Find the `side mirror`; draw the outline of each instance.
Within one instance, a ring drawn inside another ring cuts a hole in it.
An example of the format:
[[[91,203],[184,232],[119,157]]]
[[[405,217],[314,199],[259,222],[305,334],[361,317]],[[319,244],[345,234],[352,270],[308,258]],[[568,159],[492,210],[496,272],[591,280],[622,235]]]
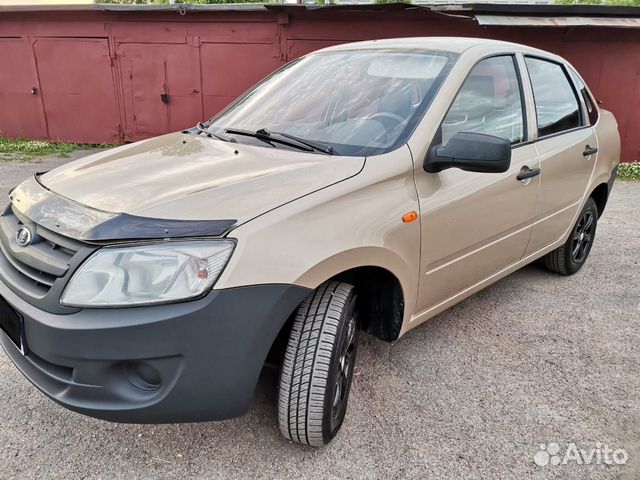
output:
[[[489,173],[501,173],[509,170],[511,159],[511,143],[508,139],[479,133],[459,132],[452,137],[445,146],[439,145],[432,147],[424,163],[425,171],[433,173],[450,168],[459,168],[466,171]]]

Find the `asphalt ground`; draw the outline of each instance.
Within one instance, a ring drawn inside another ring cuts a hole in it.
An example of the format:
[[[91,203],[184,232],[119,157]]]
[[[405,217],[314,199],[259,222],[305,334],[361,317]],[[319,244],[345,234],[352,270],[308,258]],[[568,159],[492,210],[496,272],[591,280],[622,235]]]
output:
[[[276,425],[277,372],[264,370],[253,406],[246,416],[228,421],[196,424],[140,426],[108,423],[69,412],[46,398],[18,372],[4,353],[0,353],[0,479],[216,479],[253,478],[340,479],[380,478],[515,479],[542,478],[575,479],[639,479],[640,471],[640,183],[617,183],[598,228],[597,239],[585,268],[569,279],[551,274],[536,265],[526,267],[445,312],[391,345],[363,334],[348,412],[343,429],[329,447],[315,450],[290,443],[280,436]],[[69,159],[46,158],[34,163],[0,161],[0,204],[6,204],[6,191],[33,172],[47,170]],[[573,446],[593,455],[589,464],[577,461]],[[605,448],[618,450],[616,458],[607,452],[607,459],[626,460],[625,464],[605,464]]]

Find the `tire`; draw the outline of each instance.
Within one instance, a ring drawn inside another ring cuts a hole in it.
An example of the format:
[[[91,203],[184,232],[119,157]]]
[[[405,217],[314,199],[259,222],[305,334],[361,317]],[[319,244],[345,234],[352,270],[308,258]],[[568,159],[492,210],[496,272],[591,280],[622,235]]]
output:
[[[564,245],[546,255],[544,261],[546,268],[551,271],[563,275],[571,275],[579,271],[586,262],[594,241],[597,226],[598,210],[595,201],[590,197],[587,201],[575,224],[567,241]]]
[[[355,305],[356,298],[353,286],[344,282],[330,281],[317,288],[300,306],[295,317],[282,366],[280,377],[278,410],[280,431],[286,438],[299,443],[314,446],[323,446],[329,443],[339,430],[344,420],[356,356],[358,332]]]

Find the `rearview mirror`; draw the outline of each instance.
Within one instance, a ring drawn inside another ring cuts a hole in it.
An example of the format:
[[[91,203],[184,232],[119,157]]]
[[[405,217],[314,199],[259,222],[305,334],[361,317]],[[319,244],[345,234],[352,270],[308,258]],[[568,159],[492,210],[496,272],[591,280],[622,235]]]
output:
[[[445,146],[439,145],[432,148],[426,158],[424,164],[425,171],[433,173],[450,168],[459,168],[466,171],[489,173],[499,173],[507,171],[510,167],[511,155],[511,143],[508,139],[479,133],[459,132],[450,139]]]

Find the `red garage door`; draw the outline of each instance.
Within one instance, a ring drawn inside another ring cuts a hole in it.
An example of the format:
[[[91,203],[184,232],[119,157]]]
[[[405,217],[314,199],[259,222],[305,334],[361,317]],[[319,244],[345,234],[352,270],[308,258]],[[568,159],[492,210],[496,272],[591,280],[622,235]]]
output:
[[[121,68],[122,82],[125,98],[126,123],[125,136],[126,140],[136,140],[191,127],[203,119],[198,59],[198,49],[186,44],[133,43],[118,45],[118,56]]]
[[[0,135],[4,136],[28,138],[47,138],[41,101],[38,95],[38,82],[29,45],[20,38],[0,38]]]
[[[296,39],[294,40],[287,40],[287,59],[291,60],[318,50],[340,44],[349,42],[349,40],[344,41],[334,40],[312,40]]]
[[[91,143],[98,143],[108,141],[116,142],[119,138],[119,117],[114,86],[108,43],[105,39],[56,38],[39,38],[34,41],[33,47],[37,62],[38,73],[42,87],[41,94],[45,109],[49,135],[51,139]]]
[[[201,55],[204,101],[204,112],[206,117],[210,117],[217,113],[261,79],[280,67],[282,63],[280,59],[279,50],[276,45],[268,44],[204,43],[200,49]]]

